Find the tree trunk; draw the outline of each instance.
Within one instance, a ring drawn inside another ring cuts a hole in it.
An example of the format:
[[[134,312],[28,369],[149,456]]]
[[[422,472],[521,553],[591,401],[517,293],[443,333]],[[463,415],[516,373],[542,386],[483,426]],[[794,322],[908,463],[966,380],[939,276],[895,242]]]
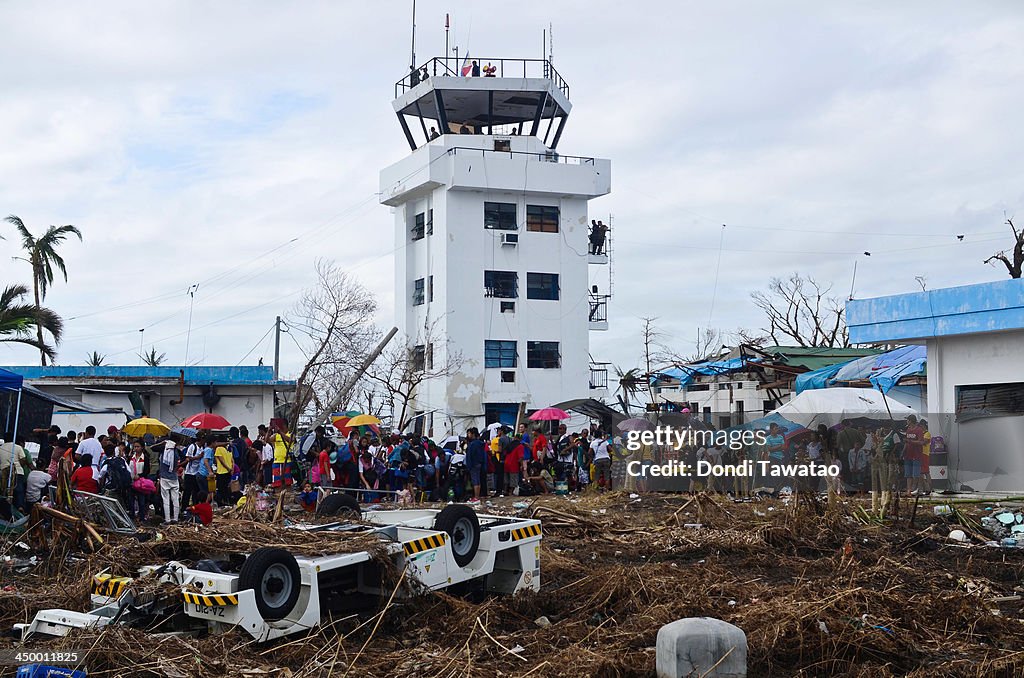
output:
[[[41,308],[41,303],[39,289],[39,279],[37,274],[33,265],[33,277],[34,297],[36,309],[36,314],[37,336],[40,348],[40,354],[41,366],[46,366],[46,355],[43,349],[43,329],[41,316],[39,312]]]

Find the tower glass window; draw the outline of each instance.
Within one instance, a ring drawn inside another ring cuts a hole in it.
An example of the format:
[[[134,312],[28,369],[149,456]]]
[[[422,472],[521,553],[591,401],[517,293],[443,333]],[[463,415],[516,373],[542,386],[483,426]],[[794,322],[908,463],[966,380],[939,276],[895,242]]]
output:
[[[560,366],[559,342],[541,341],[529,341],[527,344],[527,368],[558,369]]]
[[[506,340],[485,340],[485,368],[515,368],[517,365],[517,342]]]
[[[412,298],[412,305],[416,306],[424,304],[424,278],[419,278],[414,281],[414,286]]]
[[[427,297],[428,301],[433,302],[434,300],[434,286],[433,277],[432,275],[427,278]]]
[[[559,274],[539,273],[527,272],[527,299],[550,300],[559,300]]]
[[[432,208],[428,210],[426,218],[426,235],[433,235],[433,210]]]
[[[413,347],[411,354],[411,369],[416,372],[420,372],[424,371],[426,364],[425,360],[426,354],[426,345],[417,345]]]
[[[485,296],[497,298],[518,298],[518,277],[516,272],[512,271],[484,271],[484,280]]]
[[[417,213],[414,218],[414,224],[411,230],[411,239],[414,241],[424,238],[426,225],[426,217],[425,213]]]
[[[527,205],[526,209],[527,213],[527,231],[554,233],[559,232],[559,226],[560,216],[559,207],[553,206]]]
[[[484,226],[487,229],[504,230],[518,230],[516,210],[516,205],[512,203],[484,202]]]

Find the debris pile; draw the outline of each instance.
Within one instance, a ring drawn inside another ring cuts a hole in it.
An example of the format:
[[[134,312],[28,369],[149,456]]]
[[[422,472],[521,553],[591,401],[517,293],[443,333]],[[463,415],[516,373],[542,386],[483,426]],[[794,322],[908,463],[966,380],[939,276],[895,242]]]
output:
[[[712,616],[736,625],[748,635],[750,676],[804,675],[857,676],[1016,676],[1024,673],[1024,608],[1021,601],[1024,551],[987,548],[949,541],[945,517],[922,510],[913,525],[907,515],[897,523],[861,522],[855,500],[822,514],[799,502],[732,503],[719,498],[646,495],[636,502],[623,493],[581,498],[541,497],[518,509],[500,503],[493,510],[531,514],[543,520],[541,592],[513,597],[464,598],[441,593],[408,600],[393,599],[364,614],[329,619],[308,634],[261,646],[234,632],[189,640],[118,627],[56,640],[30,641],[32,647],[92,648],[86,663],[92,676],[121,676],[129,664],[135,676],[322,676],[351,674],[366,676],[653,676],[656,633],[662,625],[683,617]],[[357,538],[286,530],[268,524],[228,520],[212,529],[172,528],[148,542],[118,543],[55,568],[45,561],[26,574],[12,575],[16,592],[0,593],[0,624],[24,621],[40,607],[87,605],[88,577],[103,567],[129,569],[140,564],[195,557],[206,548],[273,544],[314,553],[339,546],[323,540],[354,539],[348,546],[364,548]]]

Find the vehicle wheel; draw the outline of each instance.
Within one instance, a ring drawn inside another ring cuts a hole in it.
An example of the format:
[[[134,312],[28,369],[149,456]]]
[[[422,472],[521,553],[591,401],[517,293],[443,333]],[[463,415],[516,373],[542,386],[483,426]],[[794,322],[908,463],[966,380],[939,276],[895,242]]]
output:
[[[361,516],[361,510],[358,501],[352,496],[343,492],[336,492],[327,495],[319,504],[316,511],[317,516],[333,516],[351,514],[355,517]]]
[[[445,532],[450,536],[451,546],[455,561],[459,566],[465,566],[473,560],[479,547],[480,539],[480,530],[479,521],[476,513],[470,506],[454,504],[444,508],[435,518],[434,529]]]
[[[270,621],[282,619],[290,613],[297,603],[300,593],[301,580],[299,567],[294,556],[285,549],[267,547],[258,549],[246,558],[241,568],[239,576],[239,590],[252,589],[255,593],[256,605],[264,619]]]

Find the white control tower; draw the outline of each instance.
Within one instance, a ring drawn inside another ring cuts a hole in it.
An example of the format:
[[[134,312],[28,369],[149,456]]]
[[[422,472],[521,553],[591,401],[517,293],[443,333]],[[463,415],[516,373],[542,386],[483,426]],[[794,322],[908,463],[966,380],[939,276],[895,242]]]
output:
[[[381,202],[392,207],[395,215],[395,303],[397,324],[429,372],[446,363],[451,351],[463,357],[460,369],[425,381],[416,392],[416,428],[438,435],[496,421],[514,423],[518,413],[577,399],[604,395],[605,382],[593,377],[589,349],[589,330],[607,328],[606,297],[596,295],[589,282],[588,265],[608,265],[608,255],[590,253],[588,200],[610,193],[610,160],[563,155],[556,151],[571,109],[568,85],[546,59],[476,59],[479,75],[463,75],[454,59],[434,58],[397,83],[393,106],[412,153],[380,172]]]

